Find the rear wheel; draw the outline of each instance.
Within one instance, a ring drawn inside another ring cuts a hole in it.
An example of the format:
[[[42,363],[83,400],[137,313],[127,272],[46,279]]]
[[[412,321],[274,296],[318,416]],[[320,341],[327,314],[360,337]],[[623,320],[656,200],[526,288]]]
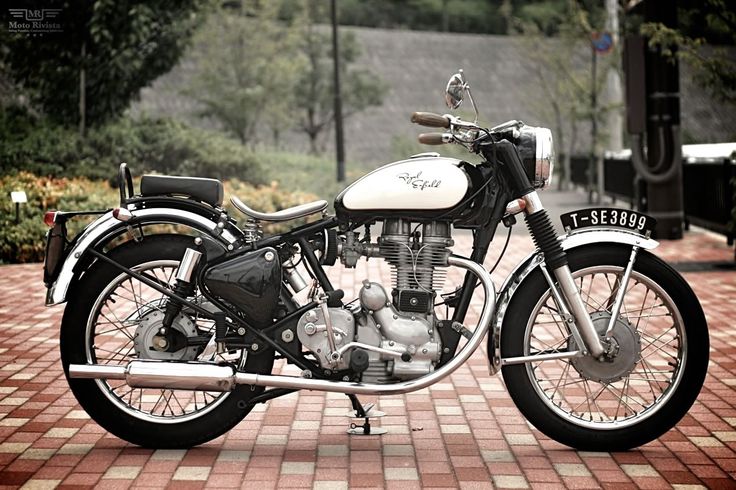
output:
[[[231,392],[217,392],[138,388],[132,388],[121,380],[68,379],[68,364],[88,364],[125,365],[134,359],[152,359],[164,361],[195,361],[215,362],[200,347],[183,345],[178,350],[160,351],[152,345],[162,321],[165,296],[106,263],[98,262],[87,271],[74,290],[70,292],[61,327],[61,358],[71,389],[81,405],[94,420],[116,436],[138,445],[159,448],[181,448],[194,446],[216,438],[234,426],[253,408],[248,402],[264,390],[241,385]],[[162,283],[173,287],[179,262],[187,248],[193,246],[191,237],[168,235],[155,235],[144,238],[141,242],[129,242],[111,251],[110,257],[123,265],[157,278]],[[186,337],[211,336],[214,331],[213,322],[196,316],[191,310],[183,309],[171,325],[177,337],[185,342]],[[228,353],[225,360],[242,370],[257,373],[270,373],[274,357],[267,351],[249,356],[244,350]]]
[[[708,364],[709,341],[705,318],[698,300],[684,279],[667,264],[646,251],[640,251],[627,286],[622,307],[611,334],[615,354],[611,359],[600,361],[591,357],[537,361],[503,367],[503,375],[509,391],[519,409],[535,427],[553,439],[578,449],[600,451],[624,450],[650,442],[675,426],[693,404],[703,384]],[[502,332],[501,349],[503,357],[531,356],[554,352],[580,350],[565,324],[541,272],[537,270],[521,284],[508,307]],[[603,338],[611,317],[611,310],[631,248],[614,245],[602,245],[576,249],[568,253],[570,268],[599,335]]]

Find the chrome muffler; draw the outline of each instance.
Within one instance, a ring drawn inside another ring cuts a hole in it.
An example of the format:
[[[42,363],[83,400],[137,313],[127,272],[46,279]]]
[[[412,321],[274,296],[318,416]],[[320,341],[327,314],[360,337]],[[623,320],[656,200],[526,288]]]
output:
[[[448,259],[449,265],[457,266],[468,270],[478,277],[484,289],[485,301],[477,327],[468,341],[458,354],[440,369],[419,378],[392,384],[361,383],[345,381],[336,381],[288,376],[277,376],[238,372],[232,366],[193,362],[181,363],[147,360],[136,360],[120,366],[70,364],[68,377],[78,379],[108,379],[123,380],[132,388],[148,388],[224,392],[233,390],[237,385],[245,385],[344,393],[344,394],[387,395],[403,394],[422,389],[437,382],[451,373],[464,363],[481,344],[489,328],[495,307],[495,288],[487,271],[480,265],[467,259],[451,256]]]
[[[125,365],[114,366],[104,365],[88,365],[70,364],[69,369],[69,377],[79,379],[105,379],[124,380],[131,388],[160,388],[202,391],[230,391],[234,389],[236,384],[235,378],[236,370],[230,366],[223,366],[206,363],[181,363],[147,360],[134,360]]]

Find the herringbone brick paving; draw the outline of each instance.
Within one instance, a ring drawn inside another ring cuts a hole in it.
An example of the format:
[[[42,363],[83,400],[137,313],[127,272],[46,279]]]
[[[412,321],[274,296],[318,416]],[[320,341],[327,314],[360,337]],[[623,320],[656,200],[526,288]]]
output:
[[[58,348],[58,328],[63,307],[46,308],[39,264],[0,267],[0,487],[5,488],[130,488],[230,488],[322,488],[377,487],[409,489],[420,487],[483,488],[736,488],[736,342],[733,338],[736,300],[736,273],[722,269],[684,273],[704,306],[711,331],[711,359],[708,377],[696,404],[678,426],[658,440],[636,450],[620,453],[590,453],[573,451],[550,440],[528,425],[511,402],[500,377],[489,377],[484,349],[445,381],[413,394],[372,399],[388,414],[379,423],[390,430],[387,435],[357,438],[346,435],[348,403],[346,396],[311,392],[296,393],[257,407],[242,423],[225,435],[201,447],[183,451],[154,451],[133,446],[106,433],[84,414],[69,391],[60,366]],[[720,237],[691,231],[682,242],[666,242],[655,252],[670,261],[733,261],[733,252]],[[350,296],[363,278],[387,281],[386,273],[375,259],[352,270],[334,269],[330,277]],[[513,235],[509,250],[494,276],[497,286],[516,262],[532,249],[528,237]],[[456,252],[468,248],[469,237],[459,237]],[[493,246],[487,263],[493,264],[500,245]],[[478,303],[470,311],[477,319]]]

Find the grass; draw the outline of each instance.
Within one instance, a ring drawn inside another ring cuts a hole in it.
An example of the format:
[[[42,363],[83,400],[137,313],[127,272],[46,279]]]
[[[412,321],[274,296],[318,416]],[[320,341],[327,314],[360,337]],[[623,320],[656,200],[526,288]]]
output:
[[[350,161],[346,165],[346,182],[340,184],[336,180],[336,163],[334,159],[328,156],[317,156],[264,150],[258,152],[262,159],[260,163],[267,180],[278,182],[280,188],[290,191],[299,191],[313,194],[332,203],[337,194],[349,184],[372,169],[362,165],[351,165]]]

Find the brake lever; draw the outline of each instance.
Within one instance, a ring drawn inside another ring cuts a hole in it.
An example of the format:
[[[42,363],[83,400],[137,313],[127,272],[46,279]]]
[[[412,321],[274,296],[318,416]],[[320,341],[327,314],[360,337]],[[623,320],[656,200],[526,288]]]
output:
[[[450,128],[456,127],[460,128],[469,129],[479,129],[478,125],[474,123],[463,121],[458,117],[450,114],[443,115],[450,120]]]

